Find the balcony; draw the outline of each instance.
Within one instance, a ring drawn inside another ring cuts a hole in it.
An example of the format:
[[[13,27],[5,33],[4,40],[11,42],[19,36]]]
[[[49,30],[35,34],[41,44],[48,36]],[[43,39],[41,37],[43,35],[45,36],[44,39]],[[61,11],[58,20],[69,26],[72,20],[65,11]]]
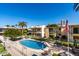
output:
[[[79,32],[78,34],[73,34],[73,36],[79,36]]]

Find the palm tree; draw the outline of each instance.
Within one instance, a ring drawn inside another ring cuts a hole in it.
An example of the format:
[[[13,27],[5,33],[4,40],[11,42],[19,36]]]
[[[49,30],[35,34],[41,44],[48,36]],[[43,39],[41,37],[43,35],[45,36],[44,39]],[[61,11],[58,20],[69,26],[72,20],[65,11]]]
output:
[[[23,21],[21,22],[19,22],[18,25],[22,30],[22,34],[23,36],[23,31],[24,27],[27,27],[27,23]]]
[[[74,3],[74,9],[75,11],[79,11],[79,3]]]
[[[19,26],[17,25],[19,24],[15,24],[15,27]]]
[[[6,27],[10,27],[10,25],[5,25]]]
[[[11,25],[11,27],[15,27],[15,25]]]

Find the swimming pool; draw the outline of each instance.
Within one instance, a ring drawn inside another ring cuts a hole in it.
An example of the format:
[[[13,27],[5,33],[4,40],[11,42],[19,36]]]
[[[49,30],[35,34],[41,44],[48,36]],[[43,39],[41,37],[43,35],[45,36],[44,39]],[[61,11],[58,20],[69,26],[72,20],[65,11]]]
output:
[[[47,47],[46,46],[44,43],[32,40],[24,40],[19,42],[21,43],[19,44],[25,45],[23,46],[35,49],[42,49],[42,50]]]

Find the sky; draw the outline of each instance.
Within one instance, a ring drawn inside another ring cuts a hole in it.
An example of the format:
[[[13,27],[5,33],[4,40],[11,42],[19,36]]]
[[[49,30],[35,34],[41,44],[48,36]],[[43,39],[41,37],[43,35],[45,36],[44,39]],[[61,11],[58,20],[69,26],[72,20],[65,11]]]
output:
[[[79,12],[74,11],[73,6],[73,4],[72,3],[68,4],[70,3],[62,3],[64,4],[60,3],[15,3],[11,4],[13,3],[2,4],[4,3],[0,4],[0,26],[4,26],[8,24],[9,25],[14,25],[18,23],[19,22],[23,21],[27,22],[27,25],[28,27],[38,25],[44,25],[56,23],[60,23],[61,20],[66,20],[66,18],[69,22],[69,24],[79,24]]]

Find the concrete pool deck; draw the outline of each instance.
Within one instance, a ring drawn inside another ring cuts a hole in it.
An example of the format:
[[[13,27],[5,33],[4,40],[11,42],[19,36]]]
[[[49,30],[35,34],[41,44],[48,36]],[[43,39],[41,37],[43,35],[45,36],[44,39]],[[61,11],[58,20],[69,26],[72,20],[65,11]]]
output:
[[[5,48],[7,49],[8,53],[9,53],[13,56],[33,56],[31,55],[35,54],[39,56],[42,56],[41,52],[42,54],[43,52],[48,50],[50,48],[46,47],[45,49],[42,49],[44,50],[38,49],[39,50],[31,48],[23,46],[23,45],[19,43],[20,41],[25,40],[27,39],[17,40],[19,41],[13,41],[6,39],[5,44]],[[53,46],[52,49],[48,56],[52,56],[52,53],[56,53],[54,52],[58,53],[60,52],[55,48]],[[0,35],[0,41],[1,39],[4,43],[4,38],[1,36]],[[28,38],[30,40],[34,40],[29,38]],[[57,50],[58,52],[56,52]],[[61,51],[61,50],[60,49],[60,51]],[[62,51],[63,51],[63,50],[62,49]]]

